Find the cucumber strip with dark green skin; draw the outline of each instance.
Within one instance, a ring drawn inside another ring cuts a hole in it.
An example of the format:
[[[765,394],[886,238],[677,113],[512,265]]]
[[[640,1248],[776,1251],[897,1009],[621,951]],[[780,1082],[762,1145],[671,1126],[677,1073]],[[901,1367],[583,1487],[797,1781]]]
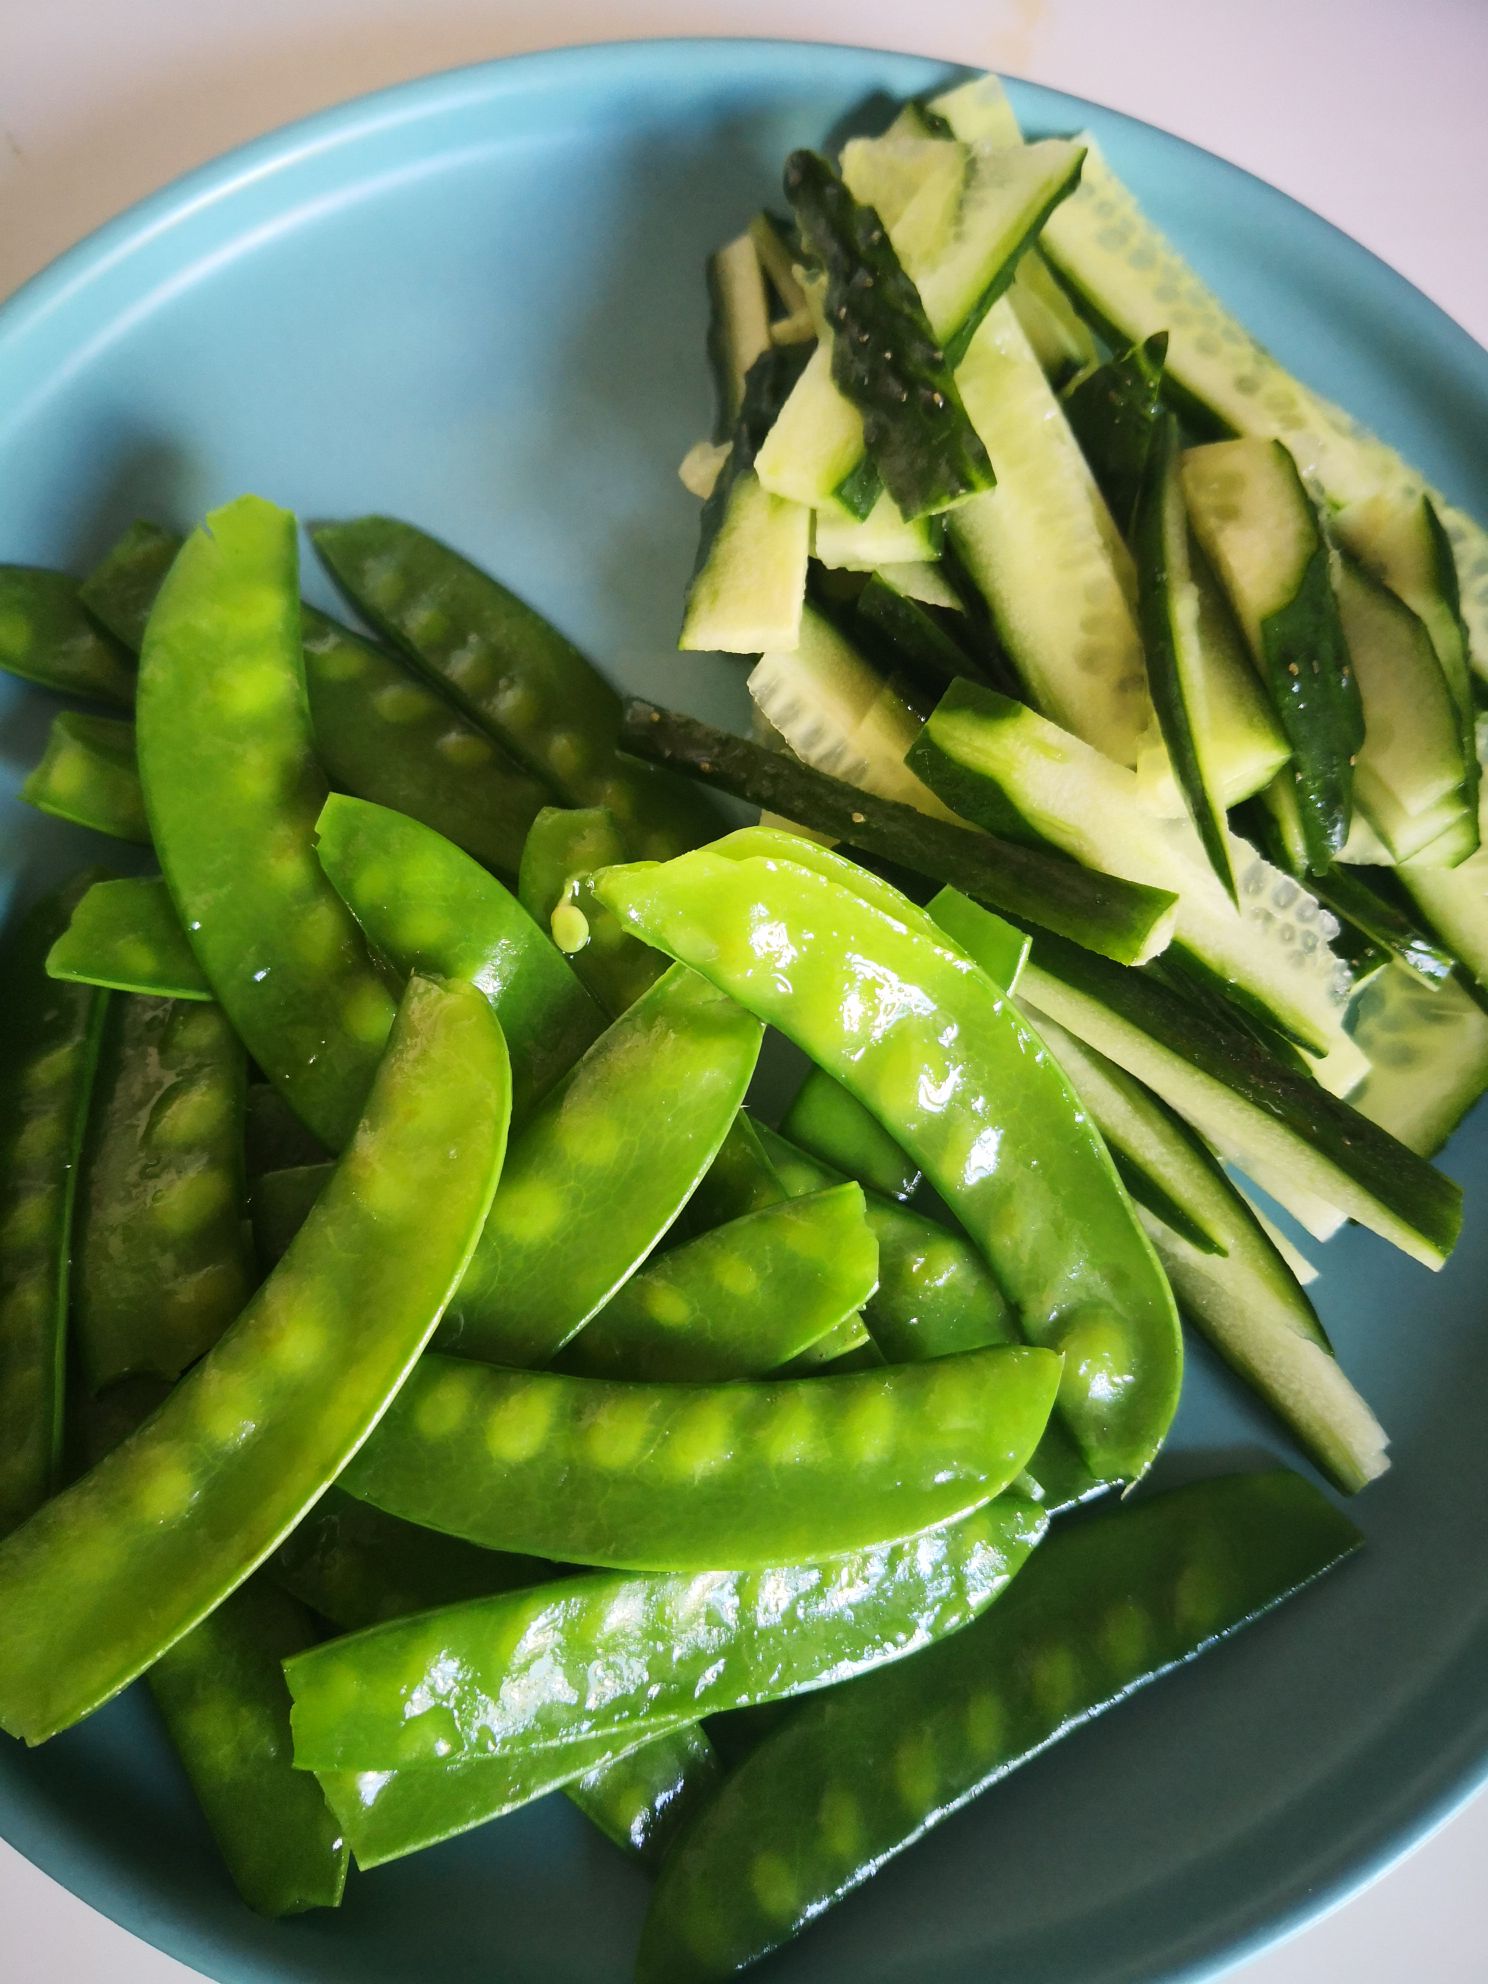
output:
[[[869,454],[881,479],[906,519],[941,509],[996,482],[992,464],[962,405],[949,358],[936,339],[915,286],[905,272],[875,211],[855,201],[834,169],[817,154],[797,150],[786,165],[785,187],[805,236],[827,270],[827,314],[834,331],[832,375],[839,389],[861,411]]]
[[[1253,1153],[1299,1175],[1297,1180],[1433,1269],[1443,1265],[1458,1237],[1462,1215],[1462,1188],[1349,1106],[1239,1032],[1220,1033],[1210,1017],[1146,973],[1122,969],[1058,938],[1039,936],[1021,982],[1021,996],[1161,1094],[1210,1140],[1246,1164]]]
[[[1441,985],[1451,977],[1457,962],[1450,951],[1432,937],[1410,911],[1409,900],[1384,870],[1369,881],[1355,870],[1336,865],[1320,876],[1309,878],[1316,897],[1349,926],[1391,956],[1426,985]]]
[[[933,609],[908,596],[877,572],[868,577],[853,610],[858,627],[866,634],[868,647],[888,651],[885,658],[906,669],[936,695],[960,675],[984,676],[989,674],[967,647],[950,632]]]
[[[44,754],[21,787],[20,798],[44,813],[116,838],[145,846],[151,842],[136,765],[134,727],[128,720],[67,711],[53,719]]]
[[[731,1976],[782,1944],[929,1830],[1049,1744],[1278,1604],[1358,1548],[1360,1532],[1300,1477],[1274,1472],[1199,1482],[1056,1532],[983,1619],[917,1657],[806,1701],[748,1756],[675,1842],[653,1893],[637,1961],[638,1984],[702,1984]]]
[[[1050,928],[1125,962],[1147,961],[1168,941],[1175,898],[1167,892],[1098,875],[1056,855],[1017,847],[984,834],[928,818],[912,807],[876,797],[782,755],[675,712],[633,699],[627,706],[621,737],[627,749],[689,772],[744,800],[954,888],[1000,912]]]
[[[1138,576],[1138,619],[1146,655],[1149,689],[1180,790],[1211,867],[1238,909],[1239,904],[1220,780],[1207,761],[1204,661],[1199,646],[1199,602],[1190,567],[1188,517],[1179,466],[1179,439],[1176,418],[1158,408],[1159,371],[1151,388],[1154,421],[1144,432],[1144,463],[1131,498],[1131,540]]]
[[[100,880],[84,893],[47,955],[46,968],[52,978],[130,992],[206,1001],[212,995],[182,928],[163,879],[159,876]]]
[[[37,567],[0,565],[0,668],[36,685],[67,695],[90,697],[128,709],[135,694],[134,669],[128,657],[89,619],[80,602],[78,581],[65,573]]]
[[[1135,511],[1162,411],[1162,383],[1168,333],[1163,331],[1129,347],[1085,375],[1061,396],[1065,413],[1118,527],[1127,532]]]
[[[142,646],[146,622],[159,588],[182,543],[180,536],[147,520],[135,521],[82,583],[78,594],[88,614],[135,655]]]

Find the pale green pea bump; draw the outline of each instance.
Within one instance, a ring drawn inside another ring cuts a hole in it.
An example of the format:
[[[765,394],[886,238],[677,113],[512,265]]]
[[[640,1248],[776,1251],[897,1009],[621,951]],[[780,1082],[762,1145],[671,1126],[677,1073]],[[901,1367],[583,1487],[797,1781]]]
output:
[[[386,861],[379,861],[374,857],[363,863],[359,861],[357,869],[357,887],[360,899],[369,902],[384,902],[391,896],[397,897],[403,891],[402,878],[395,873]]]
[[[296,917],[292,933],[296,951],[303,962],[315,969],[327,969],[333,966],[341,955],[344,939],[344,926],[340,915],[330,903],[322,901],[308,903]]]
[[[51,1187],[43,1187],[31,1190],[18,1200],[5,1222],[0,1242],[7,1253],[18,1253],[38,1248],[47,1237],[55,1194]]]
[[[466,1417],[469,1406],[468,1391],[461,1372],[449,1372],[431,1386],[424,1387],[419,1393],[414,1414],[415,1429],[421,1438],[435,1444],[450,1435]]]
[[[441,948],[450,941],[452,934],[449,917],[433,903],[410,903],[398,914],[397,933],[400,946],[409,953],[426,952]]]
[[[461,768],[475,768],[490,764],[494,754],[491,745],[474,731],[448,730],[436,740],[435,749],[448,763]]]
[[[76,1041],[69,1041],[36,1058],[24,1071],[21,1085],[24,1096],[32,1100],[70,1081],[81,1049]],[[153,954],[146,950],[145,956],[153,959]]]
[[[843,1424],[842,1437],[848,1450],[861,1462],[871,1464],[887,1453],[891,1448],[895,1426],[895,1414],[892,1400],[882,1391],[870,1390],[856,1402]]]
[[[535,727],[541,713],[541,703],[536,693],[529,685],[508,676],[499,686],[492,700],[495,716],[510,728],[525,731]],[[484,671],[489,675],[489,665]]]
[[[201,1430],[210,1442],[225,1449],[235,1446],[253,1427],[262,1407],[251,1386],[239,1375],[205,1365],[196,1379],[193,1400],[194,1415]]]
[[[247,664],[217,676],[214,686],[216,700],[223,708],[235,715],[250,715],[266,711],[283,698],[290,687],[281,671],[269,662],[255,665]]]
[[[583,950],[590,941],[591,927],[588,918],[575,902],[564,898],[556,904],[549,919],[550,933],[555,946],[566,955],[573,955]]]
[[[689,1322],[694,1312],[693,1306],[682,1291],[665,1282],[658,1281],[646,1284],[641,1295],[642,1305],[650,1319],[660,1326],[668,1328],[681,1327]]]
[[[759,1286],[759,1275],[752,1263],[737,1253],[723,1252],[713,1262],[713,1278],[725,1292],[740,1298],[746,1298],[754,1294]]]
[[[767,1916],[783,1921],[790,1920],[796,1905],[796,1882],[789,1864],[780,1853],[767,1849],[756,1854],[751,1864],[750,1885],[758,1905]]]
[[[566,1152],[581,1164],[589,1166],[605,1166],[612,1163],[620,1151],[622,1139],[620,1124],[611,1116],[591,1109],[580,1109],[559,1116],[560,1139]]]
[[[391,1025],[392,1009],[390,1000],[379,984],[374,982],[353,984],[343,1001],[342,1018],[346,1032],[353,1038],[375,1046],[385,1039]]]
[[[305,650],[308,671],[320,679],[329,682],[349,681],[361,674],[366,666],[363,651],[352,642],[337,641],[323,646],[317,643],[307,643]]]
[[[87,791],[91,783],[91,768],[82,753],[70,746],[65,746],[52,757],[49,773],[53,793],[60,797],[75,797]]]
[[[52,1154],[65,1139],[67,1128],[66,1118],[55,1110],[35,1114],[17,1130],[11,1141],[11,1156],[14,1163],[28,1165],[43,1160]]]
[[[1064,1366],[1060,1384],[1061,1401],[1088,1410],[1091,1401],[1108,1405],[1131,1381],[1131,1349],[1120,1319],[1100,1303],[1081,1304],[1060,1320],[1052,1346],[1064,1354]]]
[[[19,609],[10,609],[0,614],[0,655],[9,660],[16,660],[24,655],[33,640],[32,623],[30,617]]]
[[[965,1715],[966,1740],[973,1754],[989,1758],[997,1754],[1002,1744],[1005,1725],[1005,1716],[1002,1703],[998,1695],[990,1689],[983,1689],[974,1694],[966,1706]]]
[[[1215,1627],[1224,1615],[1223,1593],[1210,1568],[1202,1560],[1194,1559],[1187,1564],[1179,1575],[1174,1592],[1174,1614],[1180,1630],[1196,1637],[1206,1634]]]
[[[503,1181],[497,1193],[489,1220],[498,1230],[526,1242],[541,1241],[558,1230],[565,1216],[564,1202],[559,1190],[545,1179],[533,1177]]]
[[[825,1792],[819,1808],[818,1831],[822,1844],[833,1859],[845,1865],[855,1862],[859,1853],[862,1834],[861,1818],[857,1801],[842,1785],[830,1785]]]
[[[916,1732],[904,1737],[895,1752],[893,1768],[894,1781],[905,1806],[916,1813],[925,1812],[933,1806],[938,1786],[938,1776],[933,1748],[929,1738],[924,1732]]]
[[[154,1224],[168,1234],[180,1236],[199,1230],[224,1208],[231,1196],[231,1182],[222,1172],[211,1169],[180,1175],[161,1184],[149,1201],[149,1214]]]
[[[418,721],[427,711],[429,698],[417,685],[410,682],[397,681],[386,684],[374,692],[372,702],[379,717],[390,725],[403,725]]]
[[[138,1468],[133,1499],[137,1510],[144,1521],[163,1524],[178,1520],[187,1512],[196,1492],[190,1471],[180,1462],[167,1456],[158,1456]]]
[[[486,1446],[493,1458],[499,1462],[518,1464],[530,1458],[540,1450],[548,1434],[553,1414],[553,1400],[543,1388],[529,1385],[515,1387],[490,1411],[486,1427]]]
[[[1052,1724],[1061,1719],[1076,1699],[1080,1683],[1080,1665],[1073,1651],[1068,1646],[1052,1643],[1034,1650],[1030,1660],[1029,1681],[1031,1693],[1040,1710]]]
[[[698,1479],[727,1460],[731,1454],[734,1423],[728,1404],[720,1397],[700,1397],[680,1410],[668,1428],[664,1454],[669,1470],[681,1479]]]
[[[231,1107],[231,1097],[224,1084],[209,1077],[179,1083],[158,1102],[151,1116],[147,1132],[148,1141],[153,1146],[177,1149],[190,1147],[209,1137],[224,1124]]]
[[[1113,1670],[1122,1676],[1138,1674],[1147,1662],[1151,1645],[1150,1622],[1141,1607],[1132,1598],[1123,1598],[1108,1610],[1099,1629],[1100,1645]]]
[[[549,741],[547,755],[549,766],[558,778],[569,781],[575,778],[583,768],[585,759],[584,740],[574,732],[561,730],[554,733]]]
[[[596,1465],[618,1469],[629,1466],[641,1455],[652,1433],[652,1415],[649,1403],[643,1399],[632,1399],[621,1395],[612,1399],[592,1414],[584,1428],[582,1437],[586,1451]]]
[[[495,672],[489,657],[472,641],[449,655],[444,671],[454,684],[472,696],[479,697],[487,693],[494,685]]]
[[[28,1333],[39,1325],[49,1313],[52,1300],[48,1274],[34,1274],[12,1284],[0,1298],[0,1315],[8,1329],[19,1333]],[[6,1377],[5,1404],[12,1408],[16,1405],[22,1372],[17,1369]]]
[[[408,631],[415,644],[432,646],[441,643],[447,638],[449,630],[448,616],[444,609],[433,603],[426,603],[413,611],[408,618]]]
[[[326,1341],[321,1319],[312,1312],[302,1311],[286,1314],[268,1343],[265,1361],[276,1373],[290,1377],[301,1375],[312,1368],[320,1361]]]
[[[789,1466],[801,1463],[814,1453],[817,1442],[816,1415],[807,1384],[803,1381],[792,1388],[783,1405],[777,1409],[766,1440],[766,1456],[773,1466]]]
[[[261,796],[271,794],[279,783],[284,771],[283,763],[274,751],[266,748],[246,746],[236,755],[232,770],[233,780],[239,792],[248,796]]]

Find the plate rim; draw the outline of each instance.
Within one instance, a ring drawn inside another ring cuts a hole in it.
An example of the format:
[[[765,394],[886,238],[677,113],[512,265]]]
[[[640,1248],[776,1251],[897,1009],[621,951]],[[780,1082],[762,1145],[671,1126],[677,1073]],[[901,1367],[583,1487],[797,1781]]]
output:
[[[984,72],[976,64],[910,50],[833,39],[701,34],[609,39],[514,52],[405,78],[290,119],[197,164],[103,220],[0,299],[0,358],[99,278],[187,219],[248,184],[394,125],[428,120],[461,103],[552,84],[581,87],[584,69],[623,70],[628,64],[685,63],[722,51],[778,58],[782,50],[802,59],[868,58],[921,67],[928,87]],[[1488,1714],[1485,1710],[1482,1732],[1423,1774],[1431,1781],[1405,1818],[1373,1820],[1373,1839],[1297,1899],[1233,1935],[1211,1928],[1191,1956],[1170,1959],[1146,1984],[1209,1984],[1335,1913],[1426,1844],[1488,1785]],[[1092,98],[998,70],[1017,103],[1059,115],[1087,113],[1217,164],[1339,252],[1366,260],[1408,308],[1425,313],[1435,335],[1458,346],[1457,358],[1476,376],[1476,395],[1488,413],[1488,346],[1381,254],[1263,175],[1166,127]],[[187,1962],[163,1940],[176,1920],[125,1921],[117,1911],[111,1886],[108,1905],[72,1886],[74,1861],[60,1841],[19,1843],[2,1831],[0,1839],[69,1894],[160,1953]]]

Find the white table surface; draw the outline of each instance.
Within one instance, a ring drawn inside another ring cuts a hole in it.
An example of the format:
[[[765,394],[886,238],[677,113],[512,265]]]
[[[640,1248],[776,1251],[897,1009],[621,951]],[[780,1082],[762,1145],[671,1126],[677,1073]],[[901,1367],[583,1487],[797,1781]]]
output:
[[[450,0],[256,0],[244,8],[186,0],[0,0],[0,296],[119,208],[236,143],[327,104],[425,72],[554,43],[706,32],[792,36],[898,46],[1020,75],[1108,103],[1195,140],[1302,198],[1397,267],[1488,344],[1488,146],[1482,139],[1482,90],[1488,79],[1488,0],[942,0],[932,9],[878,0]],[[1480,1984],[1488,1974],[1488,1798],[1480,1798],[1373,1888],[1288,1943],[1230,1973],[1239,1984]],[[0,1984],[181,1984],[196,1974],[109,1924],[0,1843]]]

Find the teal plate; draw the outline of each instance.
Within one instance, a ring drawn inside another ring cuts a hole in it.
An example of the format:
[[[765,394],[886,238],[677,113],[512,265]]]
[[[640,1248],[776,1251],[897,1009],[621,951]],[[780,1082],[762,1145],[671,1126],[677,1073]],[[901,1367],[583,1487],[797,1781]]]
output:
[[[136,513],[184,522],[247,487],[314,517],[389,509],[446,535],[524,591],[634,689],[736,721],[745,709],[739,669],[672,650],[696,522],[674,466],[708,423],[703,256],[776,191],[783,156],[946,76],[926,61],[841,48],[704,41],[562,51],[422,81],[312,119],[194,174],[77,247],[0,312],[0,556],[84,567]],[[1415,1841],[1480,1781],[1488,1758],[1487,1331],[1488,1139],[1480,1122],[1455,1141],[1447,1161],[1469,1190],[1467,1233],[1449,1270],[1437,1278],[1358,1232],[1328,1246],[1321,1307],[1346,1363],[1393,1432],[1395,1469],[1360,1502],[1368,1553],[1316,1593],[1021,1772],[815,1927],[774,1974],[841,1984],[1016,1978],[1019,1984],[1167,1984],[1209,1976],[1334,1902]],[[647,1883],[560,1800],[353,1883],[341,1913],[268,1926],[239,1907],[139,1691],[36,1754],[0,1749],[0,1834],[93,1906],[212,1977],[238,1984],[627,1978]],[[1018,87],[1016,105],[1037,132],[1092,127],[1165,227],[1280,356],[1378,428],[1456,499],[1488,516],[1488,358],[1419,293],[1323,221],[1247,175],[1172,137],[1049,91]],[[1196,1353],[1166,1474],[1288,1450],[1209,1360]],[[9,805],[7,888],[26,895],[59,868],[99,854],[75,833]],[[2,768],[11,788],[39,748],[47,699],[13,689],[4,705]]]

